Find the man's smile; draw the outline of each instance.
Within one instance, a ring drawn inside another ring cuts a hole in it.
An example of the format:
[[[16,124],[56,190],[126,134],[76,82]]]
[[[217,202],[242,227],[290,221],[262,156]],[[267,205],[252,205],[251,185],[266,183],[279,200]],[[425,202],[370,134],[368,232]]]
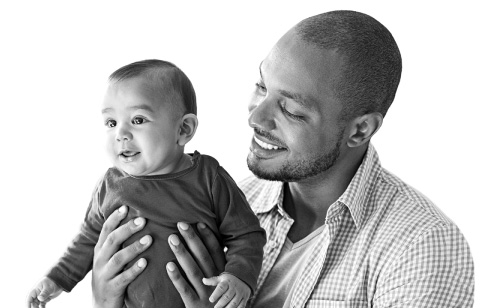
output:
[[[278,155],[278,154],[286,152],[287,148],[283,147],[279,144],[275,142],[274,144],[271,140],[265,141],[259,138],[266,139],[265,137],[254,135],[251,145],[250,150],[252,154],[261,159],[267,159],[272,158]]]
[[[280,147],[276,145],[271,144],[263,141],[259,139],[255,136],[253,136],[253,138],[258,145],[264,149],[269,150],[278,150]]]

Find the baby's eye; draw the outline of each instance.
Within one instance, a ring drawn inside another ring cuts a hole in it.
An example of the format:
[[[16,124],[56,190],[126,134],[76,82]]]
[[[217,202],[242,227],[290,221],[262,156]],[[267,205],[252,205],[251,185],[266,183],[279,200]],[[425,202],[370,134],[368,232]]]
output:
[[[255,84],[255,85],[257,89],[260,93],[266,93],[267,91],[267,90],[263,82],[261,81],[260,81]]]
[[[146,123],[148,121],[144,118],[140,117],[134,117],[132,120],[132,124],[137,125]]]
[[[106,126],[110,128],[115,127],[116,125],[116,121],[114,120],[109,119],[109,121],[108,119],[105,123],[105,127]]]

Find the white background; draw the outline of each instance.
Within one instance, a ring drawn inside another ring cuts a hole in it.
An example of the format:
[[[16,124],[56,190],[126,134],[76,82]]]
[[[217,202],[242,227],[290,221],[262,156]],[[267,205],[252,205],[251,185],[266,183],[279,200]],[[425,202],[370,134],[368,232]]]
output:
[[[384,24],[393,34],[401,50],[404,69],[397,95],[382,128],[373,140],[384,166],[424,193],[458,224],[469,242],[478,269],[480,253],[478,218],[479,196],[479,86],[480,56],[479,37],[480,23],[473,2],[455,1],[455,6],[436,2],[338,1],[297,1],[240,1],[236,5],[225,1],[172,1],[167,5],[161,2],[131,1],[77,1],[18,1],[13,4],[0,3],[0,99],[2,120],[0,150],[2,222],[0,226],[2,271],[0,277],[1,307],[21,307],[29,290],[61,254],[79,227],[95,183],[109,165],[103,151],[103,130],[99,108],[108,75],[121,66],[140,59],[157,58],[175,62],[191,79],[197,91],[200,126],[194,139],[187,147],[187,151],[197,150],[215,156],[237,181],[249,174],[245,161],[252,132],[247,123],[247,106],[249,95],[258,76],[258,65],[281,35],[303,18],[333,9],[353,9],[369,14]],[[87,307],[91,304],[89,275],[72,293],[62,295],[48,307]]]

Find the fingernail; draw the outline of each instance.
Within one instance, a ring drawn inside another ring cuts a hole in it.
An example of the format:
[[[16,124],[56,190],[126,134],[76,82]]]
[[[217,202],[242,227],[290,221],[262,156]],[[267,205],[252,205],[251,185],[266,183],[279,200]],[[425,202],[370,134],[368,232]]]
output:
[[[167,264],[167,270],[172,271],[176,270],[175,269],[175,267],[174,263],[170,262]]]
[[[144,223],[144,219],[141,217],[139,217],[135,219],[134,222],[135,225],[138,226],[142,225]]]
[[[146,266],[146,260],[142,258],[143,259],[140,259],[137,263],[138,267],[143,268]]]
[[[210,297],[209,300],[212,304],[214,302],[214,298],[212,297]]]
[[[140,239],[140,244],[145,245],[149,242],[150,238],[148,235],[145,236]]]
[[[179,245],[180,242],[178,237],[176,235],[172,235],[170,238],[170,240],[171,244],[175,246]]]
[[[120,214],[124,214],[126,211],[126,207],[127,206],[123,205],[118,209],[118,211]]]
[[[179,222],[178,225],[181,229],[185,231],[186,229],[187,231],[189,227],[188,224],[181,222]]]
[[[205,229],[206,225],[203,223],[198,223],[198,227],[201,229]]]

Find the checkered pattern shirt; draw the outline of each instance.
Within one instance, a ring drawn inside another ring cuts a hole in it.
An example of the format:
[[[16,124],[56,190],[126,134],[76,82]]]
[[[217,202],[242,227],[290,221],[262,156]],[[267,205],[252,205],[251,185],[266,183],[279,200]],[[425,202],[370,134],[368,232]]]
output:
[[[325,224],[326,241],[319,241],[293,286],[291,307],[443,307],[473,307],[474,273],[472,257],[466,241],[456,225],[450,220],[426,197],[381,167],[377,153],[371,144],[363,161],[345,192],[328,209]],[[283,210],[283,184],[259,179],[252,176],[242,181],[240,185],[267,234],[267,243],[264,248],[264,260],[258,282],[257,291],[262,287],[282,248],[290,228],[295,221]],[[249,302],[255,306],[255,296]]]

